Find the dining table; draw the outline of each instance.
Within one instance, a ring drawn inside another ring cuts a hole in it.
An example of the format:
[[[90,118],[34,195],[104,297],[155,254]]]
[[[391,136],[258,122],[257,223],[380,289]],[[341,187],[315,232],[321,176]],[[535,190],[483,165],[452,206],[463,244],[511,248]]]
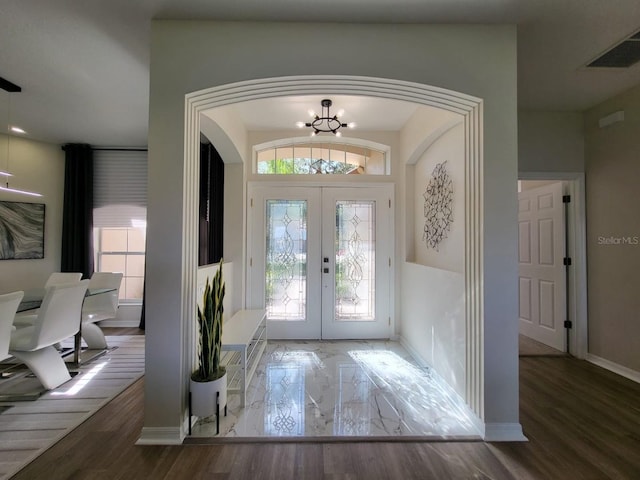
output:
[[[17,312],[26,312],[40,308],[46,293],[46,288],[39,288],[37,289],[33,289],[25,290],[23,298],[18,307]],[[73,362],[74,366],[80,366],[80,359],[82,332],[82,313],[81,311],[79,321],[79,329],[74,337]],[[92,296],[113,292],[117,289],[114,288],[88,288],[84,298]]]

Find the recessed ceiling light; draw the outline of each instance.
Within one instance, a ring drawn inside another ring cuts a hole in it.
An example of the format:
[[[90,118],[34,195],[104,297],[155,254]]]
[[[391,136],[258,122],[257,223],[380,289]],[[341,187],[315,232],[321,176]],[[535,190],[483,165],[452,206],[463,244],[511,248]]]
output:
[[[26,131],[19,127],[15,126],[11,126],[10,130],[15,133],[24,134],[26,134]]]

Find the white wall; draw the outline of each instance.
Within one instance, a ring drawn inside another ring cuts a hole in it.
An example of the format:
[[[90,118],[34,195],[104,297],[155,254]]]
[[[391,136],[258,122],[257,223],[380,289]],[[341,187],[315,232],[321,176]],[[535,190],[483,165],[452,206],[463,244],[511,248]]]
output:
[[[517,313],[516,200],[517,158],[516,127],[516,29],[511,26],[465,26],[326,24],[154,21],[152,25],[149,154],[155,160],[149,164],[149,220],[148,279],[149,317],[154,320],[147,325],[147,371],[145,381],[145,423],[141,443],[160,438],[165,442],[179,442],[184,431],[189,351],[192,347],[185,326],[189,320],[181,318],[183,301],[190,301],[190,280],[184,273],[193,267],[182,264],[187,246],[183,244],[184,115],[185,94],[242,80],[298,75],[354,75],[395,79],[447,88],[483,99],[484,207],[483,233],[484,287],[484,368],[485,390],[484,415],[486,424],[518,426],[517,322],[513,321]]]
[[[408,241],[407,261],[402,263],[401,326],[401,335],[403,342],[416,355],[435,370],[464,398],[465,393],[466,355],[464,263],[465,249],[464,207],[465,203],[464,179],[464,125],[459,123],[436,138],[414,165],[407,165],[407,184],[412,187],[407,189],[407,205],[412,205],[407,214],[407,235]],[[434,249],[427,246],[423,239],[424,213],[424,192],[436,165],[444,161],[453,186],[453,222],[446,238]]]
[[[40,193],[43,197],[34,197],[0,191],[0,200],[36,203],[45,203],[45,246],[43,259],[15,260],[0,260],[0,293],[42,287],[50,274],[60,270],[64,171],[64,153],[59,146],[12,136],[10,143],[9,170],[14,176],[9,179],[10,186]],[[7,150],[7,135],[0,135],[0,151],[4,154]],[[6,170],[6,155],[2,155],[0,162],[0,170]],[[0,177],[0,181],[6,181],[4,177]]]
[[[464,274],[413,263],[405,262],[402,268],[402,280],[404,287],[401,292],[402,330],[402,342],[414,355],[431,367],[445,380],[450,384],[461,397],[465,396],[466,355]]]
[[[413,252],[409,252],[406,259],[423,265],[464,273],[464,242],[465,238],[464,223],[465,190],[464,149],[464,128],[461,123],[446,132],[430,146],[413,168],[407,167],[411,172],[413,184],[413,197],[406,200],[413,202],[413,220],[410,224],[413,238]],[[427,186],[431,180],[434,168],[446,161],[445,169],[452,182],[453,194],[452,208],[453,214],[453,220],[444,240],[434,249],[427,246],[423,239],[425,219],[424,214],[424,207],[425,199],[423,195]]]

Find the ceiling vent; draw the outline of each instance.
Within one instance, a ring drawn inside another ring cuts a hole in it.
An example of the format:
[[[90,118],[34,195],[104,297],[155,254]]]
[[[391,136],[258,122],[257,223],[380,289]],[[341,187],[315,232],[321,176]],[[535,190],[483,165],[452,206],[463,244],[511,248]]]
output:
[[[640,60],[640,32],[637,32],[612,48],[587,65],[587,67],[604,68],[628,68]]]

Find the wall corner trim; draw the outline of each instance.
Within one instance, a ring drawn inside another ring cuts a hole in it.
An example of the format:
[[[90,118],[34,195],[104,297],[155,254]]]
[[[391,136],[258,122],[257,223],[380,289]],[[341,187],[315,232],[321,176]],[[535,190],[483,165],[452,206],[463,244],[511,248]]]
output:
[[[489,442],[528,442],[527,438],[523,433],[522,428],[520,423],[485,423],[485,430],[484,441]]]
[[[180,428],[172,427],[143,427],[139,439],[134,443],[137,445],[180,445],[183,443],[184,437]]]

